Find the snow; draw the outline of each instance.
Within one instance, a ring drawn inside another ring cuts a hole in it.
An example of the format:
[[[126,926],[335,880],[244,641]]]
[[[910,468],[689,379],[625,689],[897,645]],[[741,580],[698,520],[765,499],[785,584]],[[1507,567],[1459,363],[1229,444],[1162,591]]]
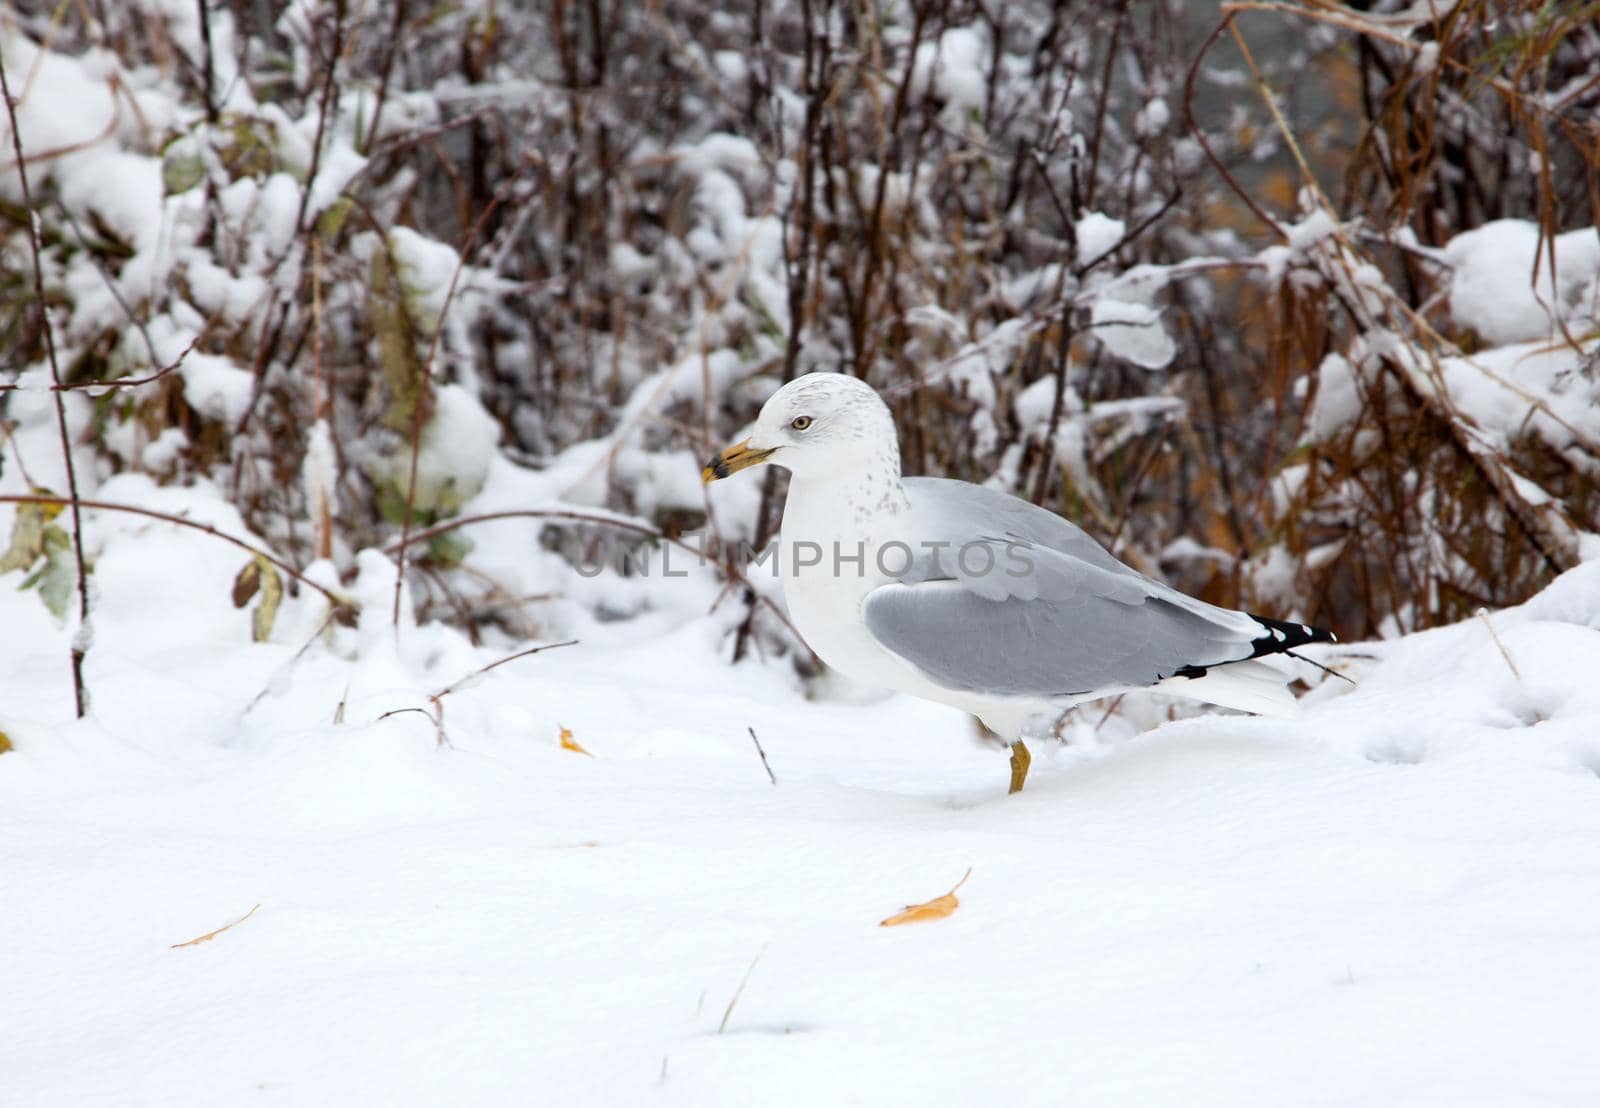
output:
[[[1169,364],[1176,355],[1176,346],[1162,324],[1160,310],[1146,305],[1104,296],[1095,300],[1091,314],[1092,333],[1113,355],[1147,369],[1159,369]]]
[[[1454,236],[1444,250],[1444,258],[1454,269],[1450,284],[1450,309],[1457,326],[1474,330],[1491,346],[1558,337],[1562,323],[1575,334],[1590,328],[1600,319],[1600,234],[1593,226],[1555,236],[1555,279],[1552,283],[1549,244],[1542,242],[1537,223],[1505,218]]]
[[[1576,348],[1544,342],[1516,344],[1440,361],[1440,371],[1454,404],[1469,414],[1482,429],[1498,434],[1508,441],[1529,426],[1557,449],[1570,446],[1579,432],[1590,438],[1600,435],[1600,388],[1580,367],[1599,345],[1592,338]]]
[[[1076,221],[1074,227],[1077,244],[1077,259],[1080,266],[1088,265],[1100,259],[1116,247],[1125,238],[1126,226],[1124,222],[1097,212],[1091,212]]]
[[[1044,377],[1026,387],[1016,396],[1013,407],[1015,418],[1018,425],[1031,431],[1046,425],[1055,406],[1057,383],[1055,377]],[[1074,409],[1082,409],[1081,400],[1072,393],[1064,402],[1064,412],[1070,415]]]
[[[420,438],[416,469],[416,505],[430,511],[457,506],[480,492],[487,480],[500,435],[499,425],[470,391],[459,385],[449,384],[436,387],[433,393],[433,410]],[[410,482],[410,453],[406,451],[394,461],[398,468],[394,476],[397,488],[406,489]]]
[[[188,438],[180,428],[172,427],[164,430],[151,442],[143,447],[140,456],[140,464],[145,470],[160,473],[169,472],[174,466],[180,453],[188,446]]]
[[[214,87],[222,98],[219,106],[240,107],[240,101],[249,102],[248,84],[238,80],[234,17],[231,12],[200,7],[181,0],[133,0],[133,6],[161,24],[166,35],[181,48],[195,69],[203,68],[206,39],[210,41]],[[202,35],[200,20],[202,12],[209,25],[208,34]]]
[[[1306,420],[1306,442],[1318,442],[1325,441],[1354,422],[1361,412],[1363,401],[1358,377],[1347,359],[1336,353],[1330,353],[1322,359],[1317,372],[1315,398]]]
[[[367,166],[367,159],[358,154],[350,145],[329,142],[318,165],[317,177],[311,187],[307,210],[308,216],[314,217],[338,199],[352,179]],[[395,228],[396,235],[404,228]]]
[[[177,371],[183,377],[185,401],[203,415],[233,425],[241,419],[248,407],[254,387],[254,376],[226,357],[190,351]]]
[[[1146,102],[1135,117],[1135,133],[1142,138],[1151,138],[1165,130],[1171,119],[1171,111],[1167,101],[1157,96]]]
[[[687,171],[697,174],[719,169],[737,173],[762,166],[761,152],[752,141],[746,137],[725,133],[712,133],[694,144],[680,147],[676,153],[680,163]],[[736,210],[743,212],[743,202],[740,196]]]
[[[12,91],[21,142],[25,150],[58,154],[50,158],[36,157],[29,170],[32,187],[39,190],[47,180],[70,181],[82,176],[94,180],[94,173],[85,171],[102,153],[123,122],[109,81],[92,77],[82,60],[39,48],[28,36],[16,33],[8,23],[0,28],[0,51],[7,59],[8,72],[27,75]],[[21,201],[20,181],[14,171],[0,174],[0,196],[14,203]],[[0,122],[5,149],[12,145],[9,121]],[[116,181],[100,179],[99,186],[114,195]]]
[[[255,274],[235,276],[211,261],[199,251],[193,251],[186,262],[186,274],[190,291],[197,306],[227,322],[236,325],[251,319],[268,294],[267,279]]]
[[[1302,253],[1338,231],[1338,226],[1326,208],[1318,207],[1302,220],[1286,228],[1287,243],[1292,252]]]
[[[700,577],[690,576],[680,609],[626,624],[581,623],[578,644],[503,665],[434,704],[433,696],[519,644],[477,649],[442,625],[389,624],[393,565],[372,551],[358,557],[359,626],[333,628],[293,659],[322,621],[316,593],[286,597],[275,642],[256,645],[227,595],[245,554],[208,536],[143,519],[91,512],[89,541],[101,598],[88,668],[94,714],[72,722],[66,640],[31,593],[0,590],[0,663],[10,678],[0,726],[17,748],[0,760],[0,877],[12,908],[5,973],[9,1030],[0,1049],[9,1105],[283,1102],[763,1104],[975,1102],[1105,1105],[1588,1104],[1600,1088],[1588,1019],[1600,980],[1600,686],[1600,563],[1579,566],[1518,610],[1388,643],[1361,644],[1338,656],[1360,684],[1322,683],[1296,722],[1211,715],[1160,725],[1160,709],[1139,705],[1094,733],[1094,707],[1067,730],[1073,746],[1041,745],[1027,791],[1006,798],[1004,754],[980,744],[960,714],[914,700],[806,689],[782,664],[725,662],[733,611],[704,615]],[[124,475],[100,493],[244,532],[235,512],[208,488],[172,489]],[[877,921],[949,889],[971,867],[950,919],[892,930]],[[746,728],[753,727],[779,781],[769,784]],[[563,725],[592,757],[560,748]],[[173,948],[247,914],[203,944]]]
[[[1582,368],[1599,345],[1592,337],[1573,346],[1549,342],[1519,343],[1426,362],[1411,348],[1391,340],[1356,343],[1364,367],[1361,373],[1341,354],[1328,354],[1319,366],[1314,400],[1307,415],[1305,443],[1326,442],[1356,423],[1366,403],[1362,375],[1374,372],[1370,359],[1385,355],[1408,367],[1418,388],[1446,394],[1452,409],[1469,418],[1477,431],[1494,439],[1503,450],[1530,430],[1557,451],[1600,439],[1600,388]],[[1548,495],[1530,488],[1529,495],[1543,501]]]
[[[307,437],[307,445],[300,476],[305,502],[309,506],[314,524],[324,512],[330,516],[338,514],[338,461],[331,429],[326,419],[318,419],[313,425]],[[422,474],[422,458],[419,453],[418,466],[419,482]],[[476,483],[481,487],[484,476],[480,474]]]
[[[405,292],[407,307],[414,322],[426,332],[431,332],[437,328],[443,315],[460,262],[459,254],[449,245],[430,239],[407,227],[397,226],[388,231],[388,243]]]
[[[1006,798],[1006,758],[955,711],[796,671],[786,656],[728,661],[740,593],[681,550],[593,541],[591,561],[626,552],[632,569],[576,572],[544,519],[507,518],[462,532],[473,548],[447,599],[482,608],[481,642],[416,614],[442,608],[431,571],[412,575],[393,621],[396,564],[353,527],[304,576],[361,606],[353,625],[331,622],[321,593],[290,580],[267,643],[230,596],[251,554],[216,537],[133,514],[84,511],[94,621],[58,623],[16,571],[0,577],[0,873],[8,924],[0,970],[0,1104],[664,1104],[1591,1105],[1600,1100],[1592,1021],[1600,969],[1600,537],[1576,537],[1585,562],[1521,606],[1434,631],[1320,653],[1358,686],[1299,670],[1313,687],[1296,721],[1170,714],[1154,699],[1085,707],[1037,750],[1028,790]],[[172,427],[115,415],[131,396],[62,395],[84,495],[168,513],[292,557],[321,497],[352,496],[375,474],[404,489],[410,455],[377,474],[368,445],[303,410],[306,453],[267,538],[250,534],[219,466],[215,486],[191,469],[251,402],[255,327],[274,296],[308,320],[300,230],[360,175],[376,89],[344,85],[307,193],[320,112],[255,101],[233,18],[210,14],[220,129],[180,95],[204,49],[190,0],[134,0],[173,58],[130,69],[99,48],[71,58],[0,24],[33,186],[86,228],[122,239],[133,253],[104,273],[79,250],[46,257],[67,351],[120,334],[106,373],[146,374],[176,359],[203,327],[219,329],[174,374],[189,407]],[[696,289],[663,352],[599,348],[593,381],[627,399],[602,438],[556,444],[534,470],[509,462],[473,379],[468,328],[491,269],[462,269],[444,330],[418,468],[418,510],[638,512],[709,509],[723,536],[753,538],[759,481],[702,487],[681,433],[735,398],[769,392],[789,325],[785,244],[804,101],[779,81],[776,154],[714,123],[636,162],[681,176],[691,233],[609,244],[616,281]],[[1600,394],[1592,370],[1600,308],[1600,240],[1592,227],[1558,237],[1554,277],[1533,223],[1506,220],[1422,252],[1448,264],[1451,322],[1482,340],[1430,361],[1391,330],[1373,329],[1319,366],[1307,441],[1349,430],[1381,352],[1497,448],[1532,434],[1577,466],[1600,435]],[[1027,448],[1048,449],[1087,501],[1100,500],[1089,452],[1185,412],[1178,394],[1103,399],[1071,364],[1052,442],[1057,380],[1016,375],[1059,297],[1115,358],[1158,369],[1175,357],[1159,308],[1165,285],[1224,257],[1126,269],[1103,263],[1128,224],[1093,211],[1075,223],[1076,258],[1053,249],[996,288],[1033,318],[911,298],[906,320],[934,348],[926,375],[966,395],[979,459],[1009,435],[994,482],[1014,486]],[[978,155],[992,71],[1005,115],[1008,52],[978,23],[936,29],[912,57],[911,86]],[[1336,281],[1375,316],[1387,307],[1384,273],[1348,252],[1337,216],[1316,208],[1250,261],[1272,280]],[[48,368],[18,365],[0,449],[0,490],[66,487]],[[433,332],[462,259],[453,247],[398,224],[386,232],[417,325]],[[943,220],[925,175],[861,160],[821,184],[928,228]],[[543,84],[389,90],[379,137],[435,120],[451,95],[551,96]],[[1297,573],[1337,553],[1337,539],[1296,560],[1270,545],[1243,568],[1261,608],[1292,618]],[[277,21],[295,84],[306,86],[324,6],[298,0]],[[879,920],[950,889],[971,868],[950,919],[886,931]],[[1170,86],[1153,83],[1131,129],[1148,140],[1172,131]],[[343,348],[335,300],[361,295],[327,255],[328,357]],[[225,156],[234,142],[262,142],[275,168],[233,178]],[[73,721],[68,648],[86,649],[91,716]],[[1235,553],[1181,538],[1161,556],[1237,568]],[[719,50],[708,63],[734,85],[773,67]],[[1315,473],[1298,460],[1272,473],[1266,494],[1284,499]],[[820,331],[805,344],[810,365],[843,356]],[[1511,483],[1535,504],[1551,494],[1514,471]],[[750,586],[781,604],[777,581],[758,572]],[[0,172],[0,198],[20,201],[16,174]],[[352,259],[380,242],[371,230],[351,237]],[[519,650],[580,640],[484,671]],[[1063,98],[1055,129],[1080,144]],[[1201,166],[1199,145],[1182,139],[1174,156]]]
[[[106,151],[93,154],[93,171],[59,172],[61,201],[67,208],[91,213],[128,240],[138,250],[152,250],[160,239],[161,223],[147,218],[148,213],[161,210],[163,189],[159,159],[116,151]]]
[[[991,65],[992,48],[987,34],[980,25],[969,27],[956,27],[945,30],[937,39],[918,46],[909,77],[909,91],[912,96],[920,97],[931,94],[945,105],[941,114],[948,125],[959,126],[980,114],[986,102],[988,87],[987,72]]]

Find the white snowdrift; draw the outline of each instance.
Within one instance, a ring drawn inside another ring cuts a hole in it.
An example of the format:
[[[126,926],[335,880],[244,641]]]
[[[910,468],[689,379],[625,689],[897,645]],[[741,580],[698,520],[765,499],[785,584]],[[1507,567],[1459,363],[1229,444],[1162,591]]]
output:
[[[961,716],[911,700],[810,700],[779,666],[725,665],[725,613],[577,626],[583,644],[512,662],[443,700],[446,748],[425,716],[427,697],[516,645],[476,650],[452,630],[389,624],[387,562],[360,557],[367,618],[290,663],[320,621],[313,595],[286,601],[273,643],[255,646],[226,593],[242,556],[205,535],[97,514],[90,535],[102,601],[89,666],[94,715],[71,722],[65,642],[36,597],[0,580],[0,726],[17,748],[0,759],[0,876],[8,905],[0,1062],[7,1105],[329,1103],[1014,1104],[1090,1105],[1589,1104],[1600,1083],[1590,1017],[1600,978],[1600,685],[1600,564],[1583,565],[1516,610],[1390,643],[1349,648],[1358,689],[1321,685],[1299,721],[1192,718],[1139,735],[1115,719],[1090,741],[1091,708],[1069,748],[1041,748],[1027,792],[1006,798],[1004,754],[980,746]],[[120,479],[105,490],[239,530],[217,498]],[[947,890],[971,866],[954,916],[889,931],[878,920]],[[779,781],[770,785],[745,728],[755,728]],[[175,948],[259,906],[250,918],[198,945]],[[561,749],[561,725],[594,756]]]

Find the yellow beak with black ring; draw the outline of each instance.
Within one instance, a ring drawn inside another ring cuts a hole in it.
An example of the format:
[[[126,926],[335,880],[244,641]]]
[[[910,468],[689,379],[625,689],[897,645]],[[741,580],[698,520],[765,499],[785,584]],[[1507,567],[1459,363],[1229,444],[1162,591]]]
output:
[[[747,439],[728,447],[712,458],[704,467],[702,473],[703,482],[708,484],[716,480],[724,479],[737,472],[764,463],[778,448],[755,449],[751,447]]]

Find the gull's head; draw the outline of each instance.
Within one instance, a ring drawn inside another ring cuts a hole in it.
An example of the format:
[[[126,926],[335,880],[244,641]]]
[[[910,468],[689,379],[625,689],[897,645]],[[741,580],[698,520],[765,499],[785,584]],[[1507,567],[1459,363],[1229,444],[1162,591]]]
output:
[[[702,470],[707,483],[768,461],[784,466],[798,476],[845,476],[857,471],[877,472],[890,465],[895,479],[900,475],[896,430],[889,409],[875,391],[864,382],[844,374],[818,372],[805,375],[781,387],[764,405],[748,437],[715,455]]]

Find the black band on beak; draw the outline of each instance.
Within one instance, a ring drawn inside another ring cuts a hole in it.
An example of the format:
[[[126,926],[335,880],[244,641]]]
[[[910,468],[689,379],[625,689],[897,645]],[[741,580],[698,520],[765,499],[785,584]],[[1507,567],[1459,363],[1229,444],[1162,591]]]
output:
[[[705,483],[723,479],[743,469],[762,463],[775,452],[776,448],[760,449],[752,449],[747,439],[725,449],[708,461],[702,471],[702,478]]]

